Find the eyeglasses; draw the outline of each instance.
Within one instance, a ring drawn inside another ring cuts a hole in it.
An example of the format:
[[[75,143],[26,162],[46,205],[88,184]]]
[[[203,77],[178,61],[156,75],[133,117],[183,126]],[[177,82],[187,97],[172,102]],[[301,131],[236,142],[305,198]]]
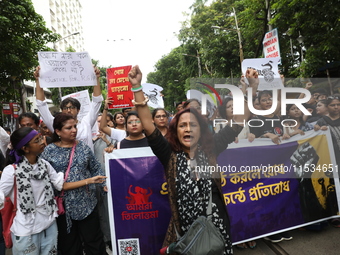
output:
[[[66,111],[70,109],[71,110],[73,110],[77,108],[74,106],[68,106],[70,107],[64,106],[66,107],[61,107],[63,108],[61,109]]]
[[[167,118],[167,115],[156,115],[155,118]]]
[[[272,98],[267,98],[269,99],[261,99],[261,102],[265,103],[270,102],[272,102]]]
[[[44,139],[43,136],[39,135],[39,137],[38,137],[34,140],[29,142],[30,144],[31,142],[36,144],[41,143],[42,143]]]
[[[331,100],[335,99],[340,100],[340,97],[338,96],[328,96],[328,99],[333,99]]]
[[[130,121],[126,123],[130,125],[136,124],[140,124],[142,122],[139,120],[135,120],[137,121]]]
[[[24,124],[20,124],[20,127],[33,127],[34,124],[32,123],[26,123]]]

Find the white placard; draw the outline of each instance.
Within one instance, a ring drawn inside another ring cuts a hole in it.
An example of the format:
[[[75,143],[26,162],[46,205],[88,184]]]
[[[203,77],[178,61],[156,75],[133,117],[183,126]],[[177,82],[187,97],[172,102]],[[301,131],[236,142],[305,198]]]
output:
[[[264,57],[267,58],[281,58],[280,53],[279,40],[277,28],[274,29],[266,33],[263,40],[263,47]]]
[[[82,118],[88,114],[91,109],[91,103],[88,90],[84,90],[82,91],[76,92],[62,97],[62,101],[63,100],[68,97],[76,98],[80,103],[81,105],[80,110],[77,116],[77,118],[79,121],[83,119]],[[99,130],[97,122],[93,125],[92,130],[92,137],[96,137],[97,133],[98,135]]]
[[[50,88],[57,87],[67,87],[90,86],[94,86],[97,84],[93,66],[89,54],[86,52],[38,52],[38,56],[40,68],[40,77],[39,79],[41,87],[46,87]]]
[[[242,73],[245,74],[246,70],[250,68],[253,69],[257,70],[257,71],[259,75],[259,85],[258,90],[268,90],[280,88],[283,88],[283,86],[278,69],[278,65],[280,61],[280,58],[259,58],[255,59],[247,59],[243,60],[242,65]]]
[[[153,108],[164,108],[164,104],[163,97],[161,91],[164,89],[158,85],[149,83],[145,83],[143,84],[142,85],[144,94],[148,96],[149,100],[148,105],[149,106]]]
[[[79,101],[81,105],[80,110],[77,116],[77,119],[80,120],[90,111],[90,103],[91,103],[88,90],[84,90],[82,91],[76,92],[62,97],[62,100],[69,97],[75,98]]]

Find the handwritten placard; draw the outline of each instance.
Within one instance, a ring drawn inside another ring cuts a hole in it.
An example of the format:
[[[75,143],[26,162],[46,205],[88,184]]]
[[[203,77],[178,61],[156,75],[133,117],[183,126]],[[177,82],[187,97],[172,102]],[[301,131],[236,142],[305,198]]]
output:
[[[110,98],[113,100],[113,104],[109,105],[109,109],[123,108],[127,107],[131,107],[133,106],[132,102],[133,96],[131,89],[131,85],[128,78],[128,74],[133,66],[123,66],[121,67],[116,67],[107,69],[108,96]]]
[[[97,84],[93,66],[89,54],[86,52],[38,52],[38,56],[40,68],[40,77],[39,79],[41,87],[46,87],[50,88],[57,87],[67,87],[90,86],[94,86]]]

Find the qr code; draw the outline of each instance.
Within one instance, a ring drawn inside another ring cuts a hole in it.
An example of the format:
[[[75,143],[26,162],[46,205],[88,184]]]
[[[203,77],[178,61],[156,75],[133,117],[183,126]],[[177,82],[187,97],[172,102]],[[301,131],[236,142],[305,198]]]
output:
[[[119,255],[140,255],[139,240],[137,239],[118,239],[119,253]]]

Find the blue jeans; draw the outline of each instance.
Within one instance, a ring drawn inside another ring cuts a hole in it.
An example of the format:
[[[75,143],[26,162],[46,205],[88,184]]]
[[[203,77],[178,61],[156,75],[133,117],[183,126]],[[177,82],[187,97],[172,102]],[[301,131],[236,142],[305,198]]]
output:
[[[28,236],[15,236],[12,232],[12,239],[13,243],[12,254],[15,255],[27,254],[32,255],[40,255],[57,254],[57,240],[58,232],[56,220],[50,227],[44,230],[39,233]]]

